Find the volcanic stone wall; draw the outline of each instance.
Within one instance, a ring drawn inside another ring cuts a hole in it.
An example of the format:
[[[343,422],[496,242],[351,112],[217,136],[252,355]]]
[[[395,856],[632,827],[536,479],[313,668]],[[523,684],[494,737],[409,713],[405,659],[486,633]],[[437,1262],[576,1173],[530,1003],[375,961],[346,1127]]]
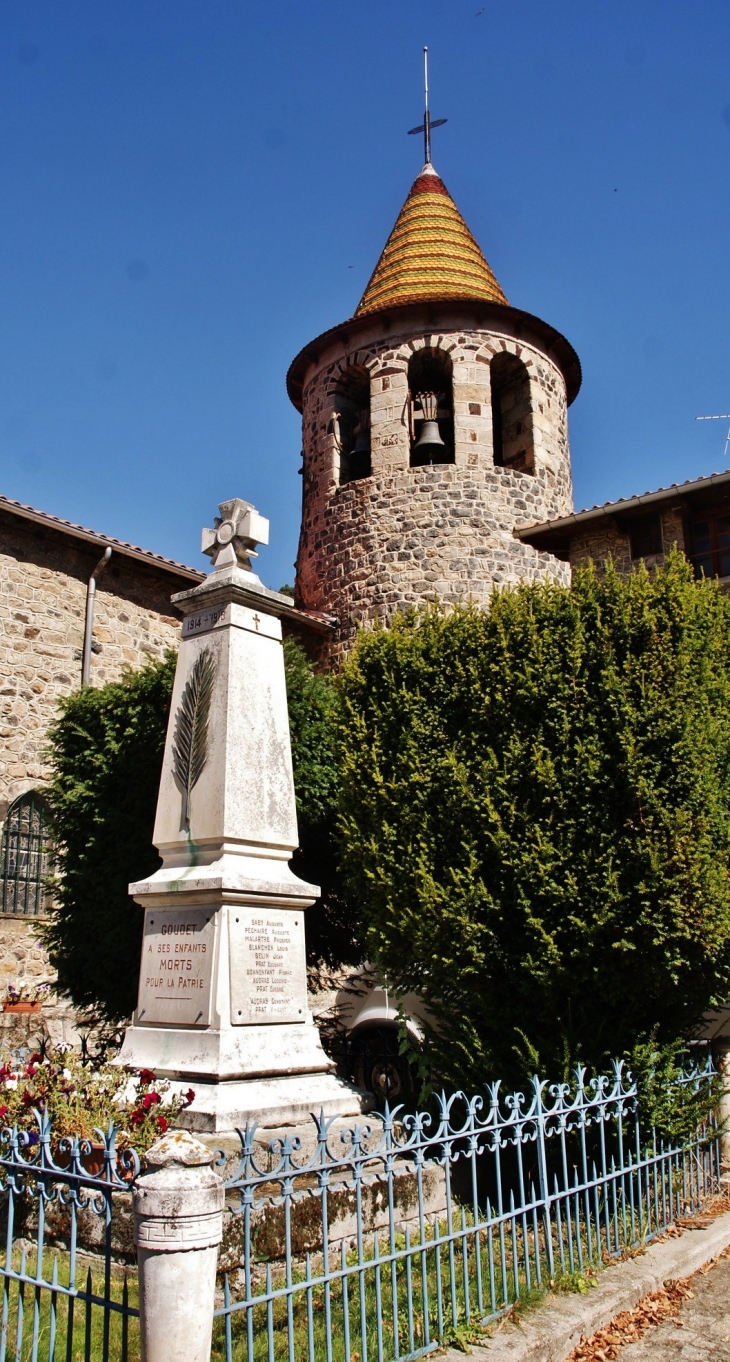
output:
[[[612,561],[622,575],[626,575],[637,567],[637,561],[631,558],[630,522],[625,518],[602,517],[599,521],[589,522],[570,542],[570,563],[572,568],[593,562],[599,572],[604,570],[608,560]],[[675,546],[684,551],[687,547],[683,507],[679,504],[663,508],[660,514],[661,523],[662,551],[647,556],[644,560],[648,569],[664,565],[671,549]]]
[[[297,567],[297,596],[303,607],[333,613],[339,620],[338,632],[325,644],[327,662],[335,662],[350,645],[358,624],[391,619],[397,609],[429,601],[486,603],[494,587],[545,577],[565,584],[570,578],[569,566],[514,539],[514,526],[566,515],[572,510],[565,381],[558,365],[534,346],[491,330],[424,331],[406,338],[373,335],[372,341],[346,354],[342,339],[333,342],[307,376],[304,389],[304,483],[303,516]],[[418,349],[428,346],[450,357],[453,367],[455,463],[411,469],[407,402],[409,359]],[[495,466],[493,456],[490,363],[502,350],[515,355],[526,367],[529,380],[534,472]],[[370,374],[372,475],[340,485],[334,392],[343,372],[354,364],[364,365]]]
[[[0,818],[16,796],[43,783],[48,771],[43,750],[47,728],[57,714],[57,700],[80,685],[87,580],[100,556],[100,549],[3,511],[0,515]],[[119,679],[126,666],[137,667],[149,657],[161,657],[166,648],[178,645],[179,621],[169,601],[171,594],[191,583],[114,553],[99,583],[95,608],[91,669],[92,685]]]

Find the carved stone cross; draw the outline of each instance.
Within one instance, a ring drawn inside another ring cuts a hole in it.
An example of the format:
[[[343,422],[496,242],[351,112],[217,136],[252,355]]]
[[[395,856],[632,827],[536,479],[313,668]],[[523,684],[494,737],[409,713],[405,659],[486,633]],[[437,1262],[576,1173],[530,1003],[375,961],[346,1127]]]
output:
[[[258,513],[253,505],[239,498],[235,498],[219,504],[220,516],[215,518],[213,529],[202,529],[202,552],[211,557],[217,572],[236,565],[252,573],[251,559],[256,557],[255,547],[259,544],[267,545],[269,538],[269,521]]]

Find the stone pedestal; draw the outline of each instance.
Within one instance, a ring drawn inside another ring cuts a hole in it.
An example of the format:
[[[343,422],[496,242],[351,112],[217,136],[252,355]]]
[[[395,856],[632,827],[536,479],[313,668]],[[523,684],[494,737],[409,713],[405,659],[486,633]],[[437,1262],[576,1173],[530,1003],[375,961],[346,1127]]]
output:
[[[215,1156],[185,1131],[170,1132],[147,1152],[145,1172],[136,1181],[132,1194],[139,1277],[141,1354],[144,1362],[168,1362],[172,1356],[184,1356],[187,1362],[209,1362],[214,1318],[217,1257],[223,1233],[224,1188],[222,1178],[211,1168]]]
[[[224,1131],[256,1118],[269,1126],[297,1120],[314,1110],[350,1115],[362,1109],[362,1095],[335,1076],[307,1006],[304,912],[320,891],[292,875],[288,862],[298,842],[279,611],[292,603],[261,585],[248,560],[255,543],[265,541],[268,525],[245,501],[224,502],[215,531],[204,531],[204,549],[214,557],[215,569],[199,587],[174,597],[184,617],[153,837],[164,864],[152,877],[130,886],[130,893],[146,908],[138,1005],[118,1061],[132,1068],[149,1067],[197,1095],[186,1115],[186,1125],[201,1131]]]

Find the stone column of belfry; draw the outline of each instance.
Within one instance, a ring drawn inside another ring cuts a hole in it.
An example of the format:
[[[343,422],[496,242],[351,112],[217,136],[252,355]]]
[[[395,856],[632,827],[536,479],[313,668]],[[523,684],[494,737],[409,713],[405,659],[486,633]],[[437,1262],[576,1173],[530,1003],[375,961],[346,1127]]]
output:
[[[320,893],[317,887],[298,880],[287,864],[298,842],[280,619],[292,601],[263,586],[249,563],[256,544],[268,541],[268,524],[248,502],[233,500],[222,503],[215,530],[203,532],[203,548],[214,560],[214,569],[201,585],[172,598],[184,614],[153,838],[164,864],[148,879],[129,886],[145,913],[138,1006],[117,1062],[135,1069],[146,1067],[197,1093],[184,1124],[199,1131],[228,1131],[254,1118],[267,1125],[296,1121],[312,1111],[348,1115],[361,1110],[360,1094],[334,1076],[307,1005],[304,912]]]

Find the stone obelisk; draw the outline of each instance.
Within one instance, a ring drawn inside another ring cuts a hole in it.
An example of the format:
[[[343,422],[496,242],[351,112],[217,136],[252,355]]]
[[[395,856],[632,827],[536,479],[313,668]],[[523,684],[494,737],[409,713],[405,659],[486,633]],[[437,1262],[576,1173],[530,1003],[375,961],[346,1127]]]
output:
[[[298,842],[280,618],[292,601],[264,587],[250,565],[257,543],[268,543],[268,522],[247,502],[237,499],[222,503],[214,529],[203,531],[203,550],[213,558],[213,570],[201,585],[172,598],[184,614],[153,838],[164,864],[148,879],[129,886],[145,913],[138,1005],[117,1062],[135,1068],[148,1067],[197,1093],[184,1124],[199,1131],[225,1131],[256,1118],[268,1126],[297,1121],[314,1110],[351,1115],[361,1110],[362,1095],[334,1075],[307,1004],[303,913],[320,891],[296,877],[287,864]]]

